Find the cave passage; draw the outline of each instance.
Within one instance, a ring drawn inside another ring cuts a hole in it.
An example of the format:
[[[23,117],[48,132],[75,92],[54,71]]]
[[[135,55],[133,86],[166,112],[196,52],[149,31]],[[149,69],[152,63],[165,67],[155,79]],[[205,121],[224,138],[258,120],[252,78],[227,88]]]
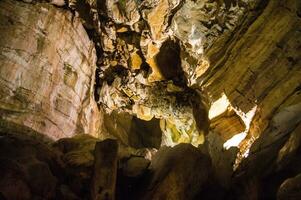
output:
[[[301,199],[301,17],[301,0],[176,0],[1,0],[0,7],[0,200],[159,200],[232,200]]]

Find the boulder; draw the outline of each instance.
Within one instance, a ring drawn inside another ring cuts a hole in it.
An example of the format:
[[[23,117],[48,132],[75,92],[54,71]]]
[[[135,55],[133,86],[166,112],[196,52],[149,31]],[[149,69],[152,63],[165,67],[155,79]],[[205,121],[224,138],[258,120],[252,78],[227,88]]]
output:
[[[91,187],[91,198],[94,200],[115,200],[115,187],[117,175],[118,148],[118,144],[116,140],[108,139],[100,142],[97,142],[95,147],[94,154],[95,158],[94,165],[92,182]]]
[[[25,137],[23,134],[19,135],[13,135],[1,134],[0,139],[0,146],[1,170],[4,176],[0,182],[0,191],[6,199],[33,199],[35,198],[52,199],[56,197],[56,189],[59,182],[62,179],[63,167],[59,152],[52,150],[48,144],[38,141],[37,138]]]
[[[153,199],[153,200],[158,199],[183,200],[184,199],[190,200],[195,198],[198,193],[204,188],[208,181],[211,174],[212,167],[210,158],[204,154],[199,150],[190,144],[185,144],[183,143],[171,148],[165,147],[161,148],[154,157],[151,163],[150,168],[150,181],[145,189],[146,189],[142,195],[142,199],[148,200]]]
[[[278,191],[277,196],[277,200],[296,200],[301,199],[301,174],[298,174],[297,176],[290,178],[284,181],[281,185]]]
[[[123,175],[127,176],[128,177],[138,177],[144,174],[147,170],[149,165],[150,165],[150,161],[142,157],[132,157],[125,161],[125,162],[122,167],[122,171]]]

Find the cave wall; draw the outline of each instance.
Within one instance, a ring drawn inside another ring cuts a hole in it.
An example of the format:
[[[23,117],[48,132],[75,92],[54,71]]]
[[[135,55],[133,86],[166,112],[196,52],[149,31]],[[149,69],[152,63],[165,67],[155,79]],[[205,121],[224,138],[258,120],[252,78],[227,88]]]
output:
[[[49,2],[30,0],[23,1],[1,0],[0,6],[0,133],[5,132],[1,139],[3,144],[2,155],[5,159],[16,161],[12,166],[19,165],[27,155],[39,150],[29,152],[16,149],[20,157],[14,157],[4,151],[15,149],[6,132],[21,132],[28,130],[56,139],[83,133],[94,135],[97,139],[88,135],[60,140],[52,148],[57,148],[67,166],[67,180],[76,180],[81,174],[73,168],[91,175],[89,169],[94,161],[93,150],[96,142],[109,138],[118,139],[122,156],[114,154],[114,170],[118,161],[122,176],[147,173],[151,185],[136,183],[149,199],[171,195],[175,198],[184,199],[188,196],[192,200],[202,190],[214,196],[218,187],[221,197],[225,194],[231,199],[275,199],[279,188],[278,198],[286,199],[286,189],[293,190],[292,182],[300,182],[301,164],[300,154],[301,150],[300,124],[301,118],[301,4],[299,0],[215,0],[158,1],[114,0],[94,1],[82,0],[66,2],[55,0]],[[224,143],[242,132],[246,138],[236,144],[237,148],[224,149]],[[183,144],[174,148],[163,147],[151,163],[142,157],[151,158],[156,150],[144,147],[153,147],[159,149],[161,145],[175,146],[179,143],[189,143],[199,147]],[[129,169],[131,158],[142,164],[141,171]],[[65,183],[70,185],[73,191],[78,191],[77,184]],[[215,191],[210,193],[210,184]],[[152,191],[158,191],[154,198]],[[81,191],[79,195],[89,194]]]
[[[98,66],[95,90],[98,102],[105,112],[126,112],[143,120],[158,118],[163,132],[163,144],[173,145],[180,142],[190,142],[196,145],[204,142],[204,137],[208,132],[208,123],[207,112],[212,105],[221,98],[226,98],[228,103],[224,105],[225,112],[217,118],[211,120],[211,131],[216,131],[223,137],[228,139],[243,129],[248,135],[240,145],[241,149],[248,150],[253,142],[268,128],[273,117],[287,107],[296,105],[299,100],[300,74],[300,2],[292,0],[286,2],[278,1],[189,1],[185,2],[179,1],[138,2],[134,1],[118,2],[108,0],[103,2],[77,1],[67,4],[69,11],[62,7],[55,7],[46,3],[38,3],[34,1],[29,4],[11,1],[1,1],[2,34],[6,36],[1,38],[1,91],[1,118],[2,126],[10,127],[18,124],[56,138],[72,135],[76,133],[89,133],[100,136],[99,123],[108,124],[105,119],[116,121],[119,116],[111,118],[106,114],[100,116],[93,98],[96,61]],[[228,127],[235,120],[237,127],[227,129],[223,135],[216,125]],[[117,138],[127,138],[127,134],[119,131]],[[244,119],[251,111],[253,116],[248,122]],[[224,118],[230,111],[235,118]],[[60,6],[65,6],[63,2],[50,1]],[[109,135],[111,130],[105,130],[102,134]],[[97,59],[92,40],[97,48]],[[83,25],[89,33],[89,39]]]
[[[96,55],[94,45],[90,40],[86,32],[78,18],[74,17],[71,12],[54,6],[47,3],[26,3],[19,1],[4,0],[0,2],[0,114],[1,127],[5,130],[9,128],[22,130],[26,128],[48,136],[53,139],[57,139],[63,137],[69,137],[77,133],[85,133],[96,134],[98,128],[99,114],[93,95],[93,89],[96,64]]]
[[[236,128],[225,130],[224,134],[234,136],[243,127],[246,138],[240,143],[241,153],[246,154],[253,143],[265,130],[274,126],[271,122],[276,115],[292,105],[299,108],[300,74],[300,2],[295,0],[285,1],[261,1],[257,0],[241,1],[145,1],[141,2],[125,1],[125,6],[119,6],[120,2],[115,2],[108,0],[96,9],[100,15],[109,17],[104,19],[100,45],[104,52],[99,57],[100,74],[103,85],[100,90],[100,104],[103,104],[107,112],[114,110],[127,112],[147,121],[153,117],[161,119],[161,130],[168,136],[163,141],[167,140],[166,144],[185,142],[197,144],[203,143],[202,132],[207,133],[208,120],[204,116],[217,101],[224,98],[226,99],[219,115],[235,111],[236,125],[231,118],[225,119],[221,117],[211,120],[211,131],[215,131],[216,125],[228,127],[230,123]],[[194,99],[193,95],[188,95],[191,91],[187,87],[192,88],[200,94],[200,99]],[[300,116],[298,108],[293,115]],[[118,72],[113,70],[117,68],[124,69]],[[141,18],[137,17],[138,9]]]
[[[212,64],[208,72],[203,75],[203,85],[209,93],[213,101],[219,98],[221,94],[225,94],[233,107],[244,113],[249,113],[253,108],[256,112],[250,125],[250,130],[245,141],[246,145],[257,139],[271,124],[271,120],[281,111],[291,106],[300,107],[300,87],[301,81],[300,60],[301,34],[300,30],[301,24],[299,13],[301,4],[297,1],[270,1],[266,3],[262,1],[264,7],[248,13],[246,18],[233,34],[231,38],[222,48],[218,54],[210,49],[207,54]],[[253,15],[261,9],[261,13],[256,17]],[[300,115],[300,111],[297,109],[294,115]],[[278,121],[281,125],[285,121]]]

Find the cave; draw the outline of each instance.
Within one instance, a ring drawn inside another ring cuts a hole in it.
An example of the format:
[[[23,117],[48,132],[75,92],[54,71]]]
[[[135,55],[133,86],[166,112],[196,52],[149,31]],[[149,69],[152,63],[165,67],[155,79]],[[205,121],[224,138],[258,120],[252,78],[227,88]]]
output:
[[[0,0],[0,200],[223,200],[301,200],[301,0],[63,0]]]

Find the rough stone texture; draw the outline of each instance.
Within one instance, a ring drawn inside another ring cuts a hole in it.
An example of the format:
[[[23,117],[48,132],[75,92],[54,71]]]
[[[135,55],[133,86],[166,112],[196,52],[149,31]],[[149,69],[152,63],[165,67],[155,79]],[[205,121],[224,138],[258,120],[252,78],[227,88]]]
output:
[[[154,148],[159,149],[161,145],[162,139],[162,132],[160,128],[160,120],[156,119],[153,119],[149,121],[145,121],[135,117],[133,117],[129,137],[129,144],[134,147],[137,148]]]
[[[142,157],[132,157],[127,160],[122,168],[122,171],[125,176],[130,177],[138,177],[142,175],[146,172],[147,169],[150,164],[150,161]]]
[[[88,167],[92,166],[94,162],[94,158],[93,151],[95,147],[96,142],[100,141],[98,139],[86,134],[81,134],[71,138],[64,138],[57,141],[53,144],[53,147],[56,148],[64,154],[62,158],[70,167],[74,169],[79,166],[82,168],[84,167]]]
[[[101,119],[99,138],[117,138],[120,142],[119,161],[127,167],[127,162],[135,155],[151,158],[155,151],[146,149],[134,149],[128,145],[138,147],[168,145],[172,146],[184,142],[199,145],[199,150],[189,145],[182,144],[169,149],[161,149],[152,161],[150,168],[137,177],[129,177],[124,174],[127,170],[120,165],[117,177],[128,178],[124,182],[119,179],[120,190],[131,191],[134,200],[138,196],[147,199],[211,199],[272,199],[286,197],[286,191],[292,191],[290,182],[298,181],[301,167],[300,150],[301,95],[300,91],[301,79],[300,63],[301,57],[301,4],[299,0],[239,0],[190,0],[182,1],[174,0],[114,1],[74,0],[67,2],[63,9],[34,1],[30,4],[5,0],[0,3],[1,32],[9,36],[1,38],[1,96],[1,130],[3,126],[32,132],[36,131],[47,134],[54,138],[80,133],[92,132],[89,120]],[[80,191],[78,195],[84,199],[91,180],[91,162],[97,160],[91,153],[98,139],[73,138],[62,142],[62,157],[66,166],[68,180],[59,186],[60,195],[69,195],[69,191]],[[94,66],[95,57],[87,36],[82,37],[82,28],[76,15],[80,18],[96,47],[97,55],[97,65],[95,95],[104,117],[87,117],[86,125],[80,119],[84,116],[81,111],[90,106],[92,72],[81,67]],[[16,181],[16,188],[24,193],[29,200],[33,196],[24,178],[18,179],[19,169],[12,164],[6,171],[5,181]],[[224,142],[241,132],[246,136],[237,148],[223,149]],[[67,103],[61,103],[61,97],[73,97],[71,102],[78,106],[68,117],[47,111],[69,113],[64,109],[71,110]],[[47,66],[47,70],[53,70],[53,87],[44,87],[48,80],[39,66]],[[82,86],[86,88],[83,95],[69,95]],[[63,54],[52,49],[69,50],[74,48],[78,50]],[[158,120],[163,138],[157,141]],[[78,83],[74,90],[64,89],[71,88],[75,80],[88,80]],[[51,30],[66,30],[59,37]],[[57,124],[50,126],[44,115]],[[63,5],[62,1],[50,1],[56,5]],[[214,118],[209,113],[217,107]],[[37,42],[36,36],[41,36],[43,42]],[[65,133],[58,135],[57,126]],[[137,187],[143,194],[134,194]],[[62,89],[63,95],[52,88]],[[83,61],[80,67],[75,63],[79,60]],[[28,52],[36,49],[39,53]],[[73,15],[66,10],[71,8]],[[29,91],[38,91],[34,95]],[[45,123],[44,130],[40,122]],[[81,59],[83,54],[88,59]],[[211,157],[212,165],[207,157]],[[137,119],[147,121],[143,123]],[[26,68],[38,70],[31,71]]]
[[[300,174],[295,177],[291,178],[290,178],[286,180],[281,185],[278,191],[277,195],[277,199],[280,200],[296,200],[301,198],[301,174]]]
[[[300,30],[300,18],[297,14],[300,8],[300,1],[268,1],[266,5],[264,2],[259,3],[255,10],[248,13],[241,25],[233,34],[227,44],[218,52],[213,53],[213,49],[208,51],[207,55],[211,64],[210,69],[200,80],[208,92],[212,102],[217,99],[224,93],[230,101],[231,105],[246,114],[255,107],[256,112],[250,125],[250,130],[245,140],[243,141],[241,149],[245,152],[256,139],[268,128],[272,118],[280,107],[284,105],[286,101],[294,96],[298,93],[301,79],[300,66],[300,43],[301,39]],[[278,122],[285,123],[284,121]]]
[[[98,124],[98,110],[96,104],[93,99],[93,91],[96,56],[94,47],[78,18],[72,16],[71,12],[57,8],[47,3],[28,4],[17,1],[5,0],[0,2],[0,30],[1,34],[0,43],[0,98],[1,126],[14,126],[10,124],[16,124],[21,125],[20,130],[24,127],[28,127],[53,139],[57,139],[63,137],[69,137],[77,133],[85,133],[96,134]]]
[[[177,139],[176,142],[193,142],[190,137],[186,138],[195,123],[186,123],[186,128],[178,127],[181,120],[167,117],[159,112],[167,113],[163,106],[169,106],[169,100],[158,105],[152,100],[145,105],[144,96],[166,97],[166,90],[170,91],[168,87],[160,87],[161,92],[147,90],[148,86],[157,87],[165,81],[172,81],[172,91],[184,91],[185,94],[189,93],[186,86],[201,89],[201,100],[196,101],[196,105],[201,105],[206,111],[206,101],[204,97],[207,93],[209,103],[213,103],[225,95],[234,111],[241,119],[236,118],[232,129],[225,140],[244,128],[241,123],[251,111],[256,113],[246,124],[243,131],[248,135],[240,145],[241,153],[240,159],[245,156],[252,143],[268,128],[271,118],[284,101],[299,90],[300,82],[300,13],[300,3],[295,0],[285,2],[248,0],[244,1],[225,0],[213,1],[170,1],[160,0],[158,1],[142,1],[138,7],[142,13],[136,26],[132,26],[119,32],[120,24],[109,23],[109,26],[103,25],[109,30],[103,38],[110,38],[110,45],[102,44],[103,53],[100,58],[101,94],[100,102],[112,110],[122,110],[136,115],[140,118],[147,120],[154,116],[170,124],[170,131],[162,129],[167,136],[179,135],[181,139]],[[139,70],[132,66],[134,62],[127,62],[134,51],[141,59]],[[180,101],[172,101],[170,108],[174,114],[184,104]],[[182,113],[187,116],[179,118],[191,119],[191,104]],[[202,120],[196,124],[203,129],[208,125],[202,116]],[[173,145],[171,137],[165,144]],[[112,22],[113,18],[109,15],[108,22]],[[195,121],[200,115],[193,114]],[[194,136],[200,134],[196,131],[192,131]],[[114,91],[114,96],[106,91]],[[171,97],[177,99],[176,95],[172,94]],[[125,9],[119,6],[119,11]],[[116,60],[118,54],[120,59]],[[177,71],[179,65],[181,70]],[[227,122],[222,122],[226,126]]]
[[[107,110],[122,110],[145,120],[160,118],[163,135],[162,144],[174,145],[180,142],[194,143],[193,135],[201,136],[200,130],[205,130],[208,124],[201,112],[207,114],[207,102],[212,105],[222,97],[227,98],[226,107],[232,109],[232,113],[228,115],[223,112],[210,121],[210,133],[206,139],[209,143],[206,148],[212,158],[216,178],[220,183],[225,182],[224,187],[228,187],[234,177],[235,196],[244,199],[249,192],[257,198],[275,198],[276,191],[285,178],[294,176],[299,172],[300,160],[297,155],[300,150],[300,139],[298,135],[301,113],[300,107],[301,61],[300,49],[301,39],[300,1],[295,0],[283,1],[278,0],[263,1],[253,0],[237,1],[233,0],[205,1],[170,1],[160,0],[156,1],[144,1],[140,3],[141,16],[138,25],[123,30],[122,34],[117,31],[120,25],[110,24],[110,30],[116,33],[116,38],[111,38],[110,48],[103,46],[104,53],[101,57],[100,66],[100,102]],[[231,167],[236,150],[225,152],[221,144],[242,131],[246,136],[240,144],[235,166],[234,176]],[[187,103],[190,96],[182,102],[177,94],[183,97],[191,91],[187,86],[201,93],[200,98],[191,103]],[[134,52],[140,56],[139,68],[132,66],[134,62],[125,62]],[[119,62],[109,62],[122,52]],[[201,105],[202,109],[195,109],[195,105]],[[204,143],[204,138],[195,137],[203,141],[196,144]],[[199,126],[195,132],[193,126]],[[149,87],[157,89],[151,91]],[[169,59],[172,54],[174,59]]]
[[[116,113],[118,112],[114,111],[110,114],[103,112],[101,114],[101,120],[102,118],[101,125],[99,135],[98,137],[103,140],[103,139],[110,138],[117,139],[122,145],[127,146],[138,149],[141,148],[159,148],[161,145],[162,136],[162,132],[160,128],[160,121],[156,119],[152,119],[149,121],[145,121],[133,116],[128,113],[124,112]]]
[[[220,135],[222,138],[224,142],[228,140],[235,135],[245,131],[245,125],[241,118],[232,110],[233,111],[227,111],[224,113],[215,118],[212,119],[210,125],[211,131],[216,133]]]
[[[38,141],[39,138],[29,138],[18,135],[6,134],[0,133],[0,163],[1,168],[0,193],[7,199],[36,199],[40,198],[47,199],[53,199],[56,195],[56,188],[59,181],[59,176],[62,171],[63,164],[62,163],[59,152],[52,149],[47,145]]]
[[[100,92],[100,102],[104,107],[106,112],[111,112],[115,110],[118,112],[127,112],[138,117],[138,118],[149,121],[153,118],[161,119],[160,125],[163,135],[162,144],[173,145],[182,142],[191,143],[195,145],[202,143],[204,138],[203,134],[207,134],[208,130],[208,122],[207,109],[200,95],[196,92],[188,88],[185,89],[178,87],[171,82],[162,82],[149,85],[144,85],[144,81],[146,81],[143,77],[138,75],[139,76],[122,77],[124,78],[116,77],[111,85],[104,83]]]
[[[96,143],[94,153],[95,160],[94,163],[93,178],[91,188],[91,198],[94,200],[115,200],[115,190],[117,174],[118,147],[118,144],[116,140],[108,139],[101,142]]]
[[[61,158],[64,163],[65,167],[65,173],[67,177],[65,184],[77,195],[82,198],[90,197],[90,188],[93,175],[93,171],[95,159],[95,144],[102,141],[97,138],[95,138],[87,134],[80,134],[82,135],[77,135],[71,138],[64,138],[57,141],[52,144],[52,147],[62,153]],[[135,149],[125,146],[119,141],[120,144],[118,150],[118,166],[122,172],[130,172],[121,174],[126,175],[140,174],[144,173],[149,163],[149,159],[151,158],[151,154],[150,150],[146,149]],[[141,164],[146,163],[146,165],[138,165],[138,168],[136,168],[135,161],[128,164],[127,161],[133,158],[140,158],[139,161],[143,160]],[[61,190],[64,195],[69,194],[64,186]],[[110,151],[114,149],[104,149]],[[100,167],[104,165],[101,162]]]
[[[52,144],[52,147],[62,153],[61,157],[65,165],[65,173],[67,177],[65,184],[69,186],[70,190],[75,192],[75,194],[82,198],[90,194],[90,190],[88,189],[90,185],[92,175],[94,160],[94,156],[93,152],[96,144],[99,140],[87,134],[80,134],[82,135],[77,135],[71,138],[64,138],[59,140]],[[64,195],[66,189],[63,186],[62,191]]]
[[[300,151],[300,144],[297,138],[294,143],[290,143],[291,139],[289,138],[294,138],[299,135],[301,126],[300,123],[300,113],[298,108],[294,109],[294,111],[287,111],[289,107],[283,106],[282,109],[277,112],[271,121],[272,122],[269,128],[265,130],[259,138],[255,141],[250,150],[248,157],[242,161],[235,173],[234,178],[235,182],[242,185],[238,190],[244,195],[249,192],[250,189],[258,191],[254,193],[259,198],[267,199],[276,198],[277,189],[285,179],[300,173],[301,165],[301,160],[299,155]]]
[[[211,158],[214,177],[213,175],[212,179],[214,179],[216,185],[225,188],[229,188],[231,184],[231,180],[234,173],[233,166],[235,162],[236,157],[238,150],[238,148],[233,147],[227,150],[223,149],[224,140],[220,135],[214,132],[211,132],[206,138],[206,140],[204,144],[199,146],[200,150]],[[222,195],[222,191],[221,190],[220,195]]]
[[[201,191],[208,179],[211,173],[211,163],[210,159],[206,155],[201,153],[198,149],[194,147],[190,144],[179,144],[172,148],[165,147],[160,149],[157,153],[153,159],[150,167],[151,175],[151,179],[149,184],[146,188],[146,193],[143,194],[143,199],[170,199],[177,200],[188,199],[186,200],[194,199],[197,194]]]

